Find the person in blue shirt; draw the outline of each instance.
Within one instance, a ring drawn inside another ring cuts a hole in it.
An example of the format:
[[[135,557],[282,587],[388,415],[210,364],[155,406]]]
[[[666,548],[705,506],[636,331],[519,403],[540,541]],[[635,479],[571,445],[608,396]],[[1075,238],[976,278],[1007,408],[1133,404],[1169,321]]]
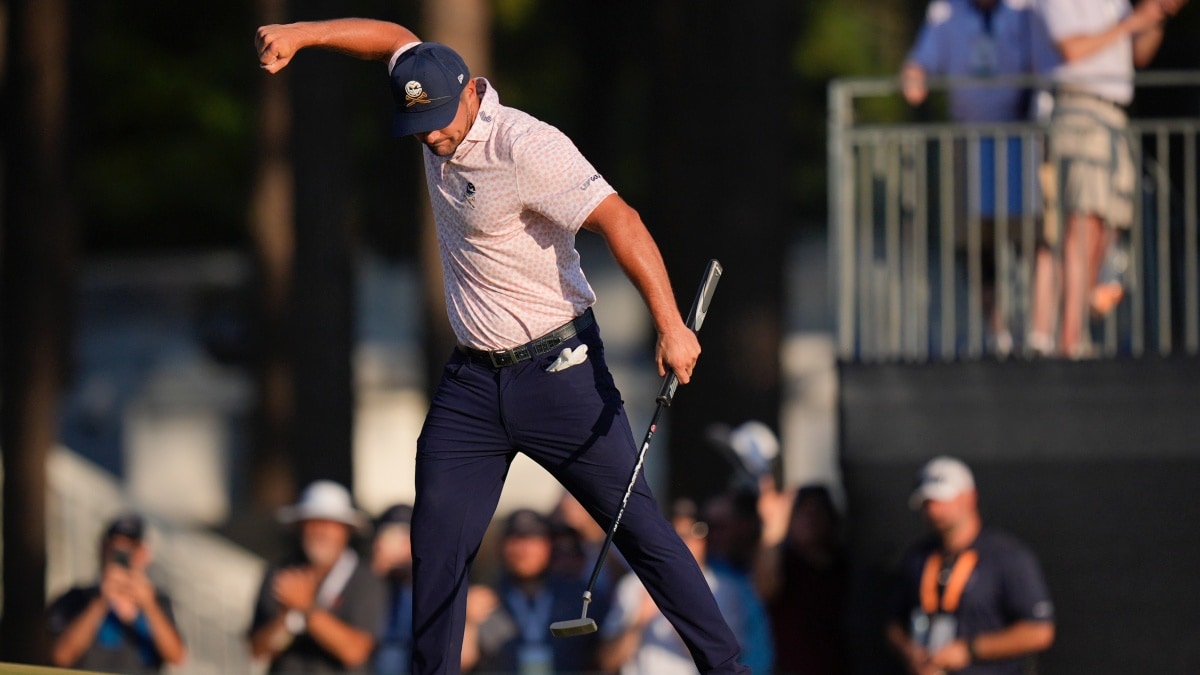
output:
[[[374,655],[375,671],[378,675],[403,675],[410,672],[410,659],[413,635],[412,614],[413,591],[412,586],[411,505],[402,503],[392,505],[380,515],[375,524],[371,563],[373,573],[387,583],[387,600]]]
[[[1027,0],[935,0],[929,4],[923,26],[903,66],[901,77],[903,95],[913,107],[921,104],[927,99],[927,77],[947,77],[955,81],[947,91],[951,121],[968,125],[1021,122],[1031,119],[1030,87],[1012,85],[999,86],[986,80],[1034,74],[1031,1]],[[1004,308],[995,303],[994,286],[997,273],[996,219],[1003,216],[1009,242],[1022,243],[1022,215],[1041,212],[1039,199],[1030,199],[1026,187],[1034,173],[1039,151],[1019,134],[984,131],[974,139],[959,131],[954,145],[955,177],[942,177],[943,186],[955,181],[953,222],[956,246],[961,255],[973,255],[969,230],[977,220],[982,309],[989,319],[992,348],[1005,355],[1014,347]]]
[[[146,529],[144,520],[136,514],[124,514],[109,523],[101,540],[100,553],[100,578],[96,584],[71,588],[51,604],[47,613],[48,629],[53,637],[51,661],[55,666],[107,672],[136,673],[157,673],[167,664],[177,665],[183,662],[186,650],[175,622],[169,598],[148,579],[146,572],[151,560],[151,553],[144,541]]]
[[[571,673],[590,672],[596,669],[597,633],[573,637],[568,640],[553,638],[549,628],[555,618],[578,613],[579,600],[586,585],[582,580],[562,577],[552,572],[550,564],[553,550],[551,521],[544,515],[534,509],[518,508],[507,517],[500,546],[501,578],[494,587],[479,585],[472,587],[471,593],[476,599],[467,602],[484,606],[484,597],[489,611],[468,611],[468,622],[473,624],[465,632],[473,643],[463,645],[463,670],[490,673]],[[599,595],[590,607],[598,624],[602,622],[607,612],[607,598]]]

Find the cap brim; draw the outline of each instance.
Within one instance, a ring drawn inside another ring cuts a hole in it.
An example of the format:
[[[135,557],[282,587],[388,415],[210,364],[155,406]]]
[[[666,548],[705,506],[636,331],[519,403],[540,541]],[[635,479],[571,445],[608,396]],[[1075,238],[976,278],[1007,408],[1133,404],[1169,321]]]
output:
[[[912,510],[920,510],[925,501],[950,501],[966,490],[962,489],[948,488],[944,486],[931,485],[917,488],[911,495],[909,499],[909,505]]]
[[[450,125],[456,116],[458,108],[458,96],[452,100],[445,103],[436,108],[423,110],[416,112],[398,110],[394,113],[392,130],[394,136],[400,137],[440,130]]]
[[[357,513],[349,514],[342,512],[327,512],[316,509],[308,509],[301,507],[290,506],[280,508],[278,512],[278,518],[280,522],[289,525],[308,520],[324,520],[342,523],[361,532],[367,528],[366,518]]]

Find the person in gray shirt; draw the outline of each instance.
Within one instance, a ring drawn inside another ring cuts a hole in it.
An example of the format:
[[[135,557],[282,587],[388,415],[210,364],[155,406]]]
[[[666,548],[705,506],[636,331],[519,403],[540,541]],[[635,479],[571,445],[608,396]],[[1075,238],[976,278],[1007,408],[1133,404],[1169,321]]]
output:
[[[385,586],[350,546],[352,535],[366,528],[366,518],[352,505],[348,490],[332,481],[316,481],[306,488],[297,504],[280,510],[280,521],[299,526],[300,552],[268,570],[259,593],[250,630],[251,651],[255,659],[269,660],[271,673],[369,673],[376,632],[384,613]]]

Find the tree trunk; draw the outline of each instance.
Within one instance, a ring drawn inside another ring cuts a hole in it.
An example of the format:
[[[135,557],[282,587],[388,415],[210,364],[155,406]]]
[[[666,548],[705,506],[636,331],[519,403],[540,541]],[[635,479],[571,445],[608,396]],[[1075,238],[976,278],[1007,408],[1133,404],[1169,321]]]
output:
[[[295,177],[295,273],[292,294],[294,313],[291,329],[295,343],[293,453],[296,484],[303,486],[316,479],[332,479],[352,489],[352,436],[354,400],[352,388],[353,310],[353,239],[350,224],[350,123],[348,93],[354,69],[363,65],[340,54],[310,49],[290,63],[290,88],[294,124],[291,138]],[[294,20],[319,20],[343,15],[343,3],[325,0],[293,0]]]
[[[76,240],[71,203],[67,113],[68,69],[68,3],[64,0],[12,0],[9,4],[10,24],[5,92],[4,244],[0,286],[0,362],[3,374],[0,392],[0,446],[3,452],[3,617],[0,624],[0,662],[45,663],[48,652],[44,622],[46,547],[46,457],[56,438],[57,406],[71,324]]]
[[[671,412],[670,455],[673,495],[703,498],[725,487],[731,469],[706,441],[706,427],[718,422],[734,425],[755,418],[777,429],[780,404],[780,354],[783,245],[790,204],[788,147],[789,4],[763,0],[718,5],[697,13],[692,3],[672,0],[660,4],[656,18],[659,33],[655,83],[656,151],[650,155],[655,175],[649,221],[664,254],[681,311],[688,311],[707,259],[718,258],[726,270],[700,337],[703,349],[692,384],[681,388]]]
[[[424,29],[417,32],[422,39],[444,43],[457,51],[464,59],[473,77],[491,77],[491,15],[490,3],[480,0],[425,0],[422,5]],[[444,362],[457,341],[447,318],[442,270],[433,215],[426,196],[422,195],[423,202],[420,247],[420,260],[423,281],[425,342],[426,388],[431,393],[438,383]]]
[[[294,179],[289,147],[291,124],[287,83],[291,73],[289,69],[275,75],[263,75],[260,80],[257,135],[259,144],[255,182],[251,198],[250,227],[256,274],[254,322],[257,321],[254,364],[258,395],[250,462],[250,496],[255,507],[270,512],[293,499],[295,488],[289,453],[293,438],[291,428],[295,418],[289,321],[295,247],[294,226]],[[286,16],[286,0],[255,0],[258,24],[282,23]]]

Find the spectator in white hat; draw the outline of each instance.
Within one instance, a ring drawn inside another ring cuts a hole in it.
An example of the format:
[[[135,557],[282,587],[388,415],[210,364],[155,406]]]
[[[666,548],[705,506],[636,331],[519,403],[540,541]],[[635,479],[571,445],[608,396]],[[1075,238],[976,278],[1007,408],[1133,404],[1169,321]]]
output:
[[[904,558],[886,631],[887,639],[912,674],[921,675],[943,675],[949,672],[971,675],[1021,675],[1029,659],[1052,646],[1055,630],[1053,607],[1039,563],[1033,553],[1012,537],[983,527],[973,473],[961,460],[945,456],[932,459],[918,473],[917,487],[910,497],[910,507],[921,511],[933,532],[931,536],[917,543]]]
[[[250,631],[251,652],[255,658],[269,661],[271,673],[369,673],[369,659],[375,646],[375,632],[382,617],[385,591],[382,581],[374,576],[367,561],[361,560],[351,545],[352,537],[368,528],[366,517],[356,509],[346,488],[332,481],[318,480],[307,487],[296,504],[279,510],[279,521],[298,527],[299,549],[295,555],[268,570],[260,590]]]

